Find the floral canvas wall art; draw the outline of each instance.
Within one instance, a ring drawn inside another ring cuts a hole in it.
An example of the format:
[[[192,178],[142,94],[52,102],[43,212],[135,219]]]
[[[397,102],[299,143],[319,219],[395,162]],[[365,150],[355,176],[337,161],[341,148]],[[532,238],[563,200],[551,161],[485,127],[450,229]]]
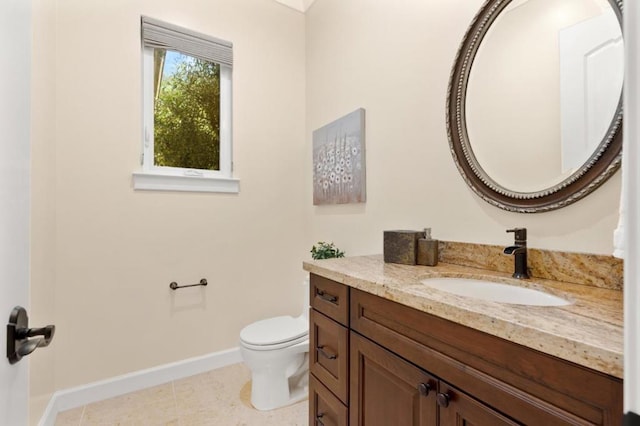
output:
[[[341,118],[318,129],[313,132],[313,201],[314,205],[333,204],[361,203],[366,201],[365,168],[365,110],[361,108]]]

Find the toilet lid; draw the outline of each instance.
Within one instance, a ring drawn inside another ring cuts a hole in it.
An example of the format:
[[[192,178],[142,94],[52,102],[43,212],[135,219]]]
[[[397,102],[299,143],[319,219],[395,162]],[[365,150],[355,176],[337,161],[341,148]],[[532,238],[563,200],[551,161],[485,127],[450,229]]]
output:
[[[240,339],[245,342],[254,345],[273,345],[298,339],[308,334],[308,320],[302,317],[296,318],[289,316],[280,316],[259,321],[249,325],[242,329],[240,333]]]

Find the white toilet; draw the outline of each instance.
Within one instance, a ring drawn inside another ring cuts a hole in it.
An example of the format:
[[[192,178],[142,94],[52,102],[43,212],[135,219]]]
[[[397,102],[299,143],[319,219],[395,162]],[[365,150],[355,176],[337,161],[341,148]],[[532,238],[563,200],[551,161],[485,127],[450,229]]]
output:
[[[302,314],[298,317],[284,316],[275,317],[255,322],[242,329],[240,333],[240,347],[242,358],[251,371],[252,383],[251,402],[256,409],[265,411],[285,406],[307,398],[308,394],[308,383],[309,321],[308,316],[309,302],[309,282],[307,278],[304,283],[304,301]]]

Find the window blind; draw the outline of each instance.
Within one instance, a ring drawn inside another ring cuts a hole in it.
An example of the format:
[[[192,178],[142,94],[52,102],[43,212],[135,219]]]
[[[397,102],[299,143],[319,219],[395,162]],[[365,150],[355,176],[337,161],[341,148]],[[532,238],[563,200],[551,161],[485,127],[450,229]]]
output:
[[[142,39],[144,47],[157,48],[177,51],[200,59],[225,65],[232,67],[233,63],[233,52],[232,43],[210,36],[206,35],[181,27],[144,16],[141,16],[141,23]]]

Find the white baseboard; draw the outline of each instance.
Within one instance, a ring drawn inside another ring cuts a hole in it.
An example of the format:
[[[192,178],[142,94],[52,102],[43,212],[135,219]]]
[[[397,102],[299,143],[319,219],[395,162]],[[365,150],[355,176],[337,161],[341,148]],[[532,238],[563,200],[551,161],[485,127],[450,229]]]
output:
[[[240,351],[237,347],[231,349],[139,371],[76,387],[55,392],[52,396],[38,426],[54,426],[56,417],[59,412],[79,407],[95,402],[180,379],[237,363],[242,361]]]

